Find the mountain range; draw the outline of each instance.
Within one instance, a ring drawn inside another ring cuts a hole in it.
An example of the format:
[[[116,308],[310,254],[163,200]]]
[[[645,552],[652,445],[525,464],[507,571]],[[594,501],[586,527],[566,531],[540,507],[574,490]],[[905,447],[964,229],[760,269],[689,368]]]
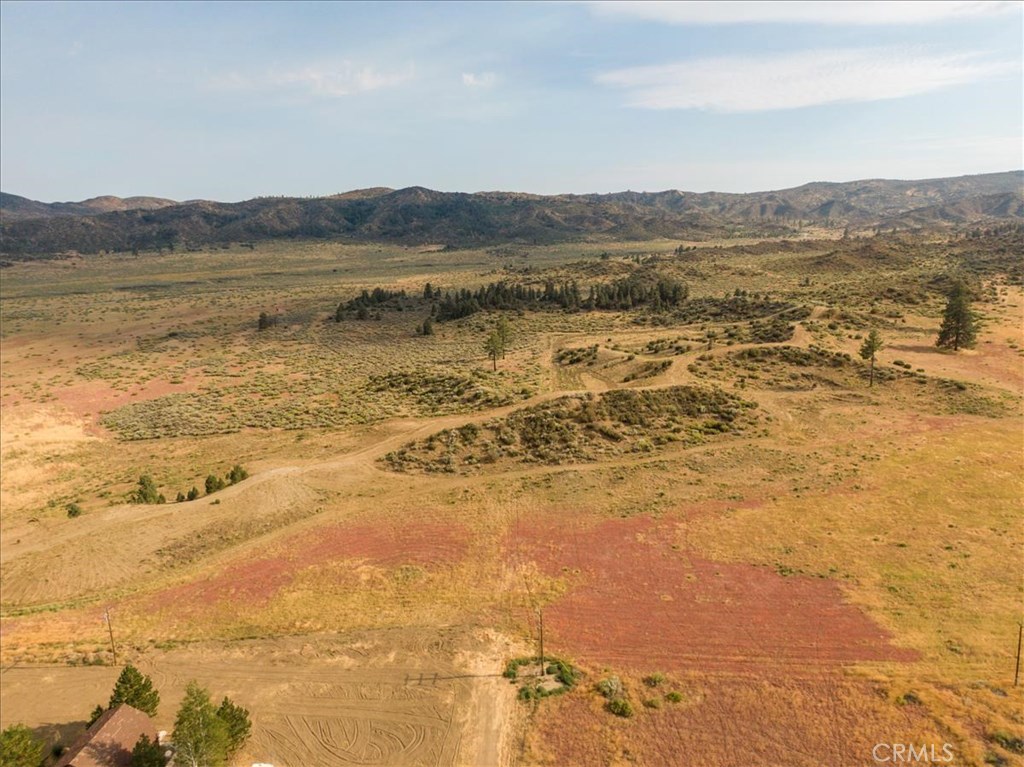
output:
[[[879,179],[837,183],[816,182],[785,190],[749,193],[699,193],[676,191],[546,196],[505,192],[447,193],[416,187],[395,190],[381,187],[316,198],[263,197],[233,204],[201,200],[182,202],[153,197],[99,197],[79,202],[43,203],[0,192],[0,253],[25,259],[73,251],[83,253],[211,245],[285,238],[343,238],[349,240],[466,246],[513,242],[539,244],[582,239],[647,239],[659,237],[694,239],[732,234],[781,235],[811,223],[856,228],[938,229],[1008,218],[1024,218],[1024,170],[999,173],[913,181]]]

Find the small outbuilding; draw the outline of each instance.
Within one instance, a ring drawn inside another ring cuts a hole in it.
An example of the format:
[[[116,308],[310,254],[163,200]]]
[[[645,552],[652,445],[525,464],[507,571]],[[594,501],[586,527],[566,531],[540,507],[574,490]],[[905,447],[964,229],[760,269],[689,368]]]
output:
[[[122,704],[104,712],[57,762],[54,767],[131,767],[132,750],[144,734],[152,741],[157,741],[157,731],[150,718],[146,713],[126,704]]]

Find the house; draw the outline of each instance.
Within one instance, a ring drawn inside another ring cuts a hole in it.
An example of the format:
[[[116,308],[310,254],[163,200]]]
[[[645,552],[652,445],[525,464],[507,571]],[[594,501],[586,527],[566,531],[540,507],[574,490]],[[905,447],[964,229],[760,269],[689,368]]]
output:
[[[54,767],[131,767],[131,756],[133,748],[144,734],[154,741],[158,738],[156,728],[147,714],[125,703],[104,712],[57,762]]]

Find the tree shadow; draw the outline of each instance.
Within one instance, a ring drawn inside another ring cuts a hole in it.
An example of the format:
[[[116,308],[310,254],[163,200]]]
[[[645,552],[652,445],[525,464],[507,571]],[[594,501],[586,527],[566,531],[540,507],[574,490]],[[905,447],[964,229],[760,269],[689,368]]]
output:
[[[75,744],[86,731],[88,720],[80,720],[64,723],[44,723],[32,729],[34,735],[47,744],[48,753],[53,752],[59,747],[63,751]]]
[[[945,355],[945,351],[934,345],[894,344],[888,344],[884,347],[888,350],[891,350],[925,354]]]
[[[94,740],[85,750],[94,760],[101,764],[108,765],[111,767],[130,767],[132,759],[131,751],[120,744],[114,743],[96,743]]]

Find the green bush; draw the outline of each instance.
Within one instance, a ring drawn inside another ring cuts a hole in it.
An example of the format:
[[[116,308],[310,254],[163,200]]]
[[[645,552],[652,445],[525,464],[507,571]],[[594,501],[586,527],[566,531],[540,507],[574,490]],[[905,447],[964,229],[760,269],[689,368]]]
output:
[[[225,480],[215,475],[209,474],[205,481],[205,490],[208,495],[223,489],[226,485]]]
[[[227,477],[229,484],[236,484],[248,478],[249,474],[241,465],[237,464],[228,472]]]
[[[606,706],[609,712],[617,716],[625,718],[631,718],[634,714],[634,710],[631,704],[627,699],[619,698],[608,702]]]
[[[999,730],[992,733],[989,737],[993,741],[1012,753],[1020,755],[1024,755],[1024,737],[1020,736],[1015,736],[1003,730]]]
[[[68,518],[75,518],[80,516],[83,512],[83,511],[79,504],[73,502],[66,505],[66,511]]]
[[[601,695],[610,700],[620,697],[624,691],[622,683],[618,676],[612,676],[599,681],[596,685],[596,689]]]
[[[153,479],[150,475],[141,475],[138,481],[138,486],[129,496],[129,501],[133,503],[144,504],[156,504],[165,502],[164,496],[158,492],[157,488]]]

